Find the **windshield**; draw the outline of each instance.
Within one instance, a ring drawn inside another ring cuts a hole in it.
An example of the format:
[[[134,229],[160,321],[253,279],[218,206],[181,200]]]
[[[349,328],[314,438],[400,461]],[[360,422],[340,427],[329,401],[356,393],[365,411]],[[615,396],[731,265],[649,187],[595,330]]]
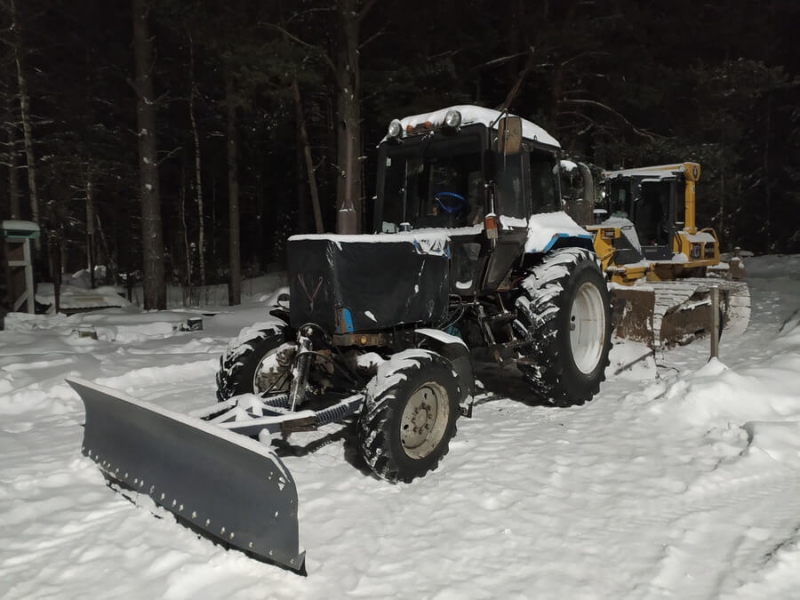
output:
[[[482,221],[483,215],[482,170],[481,159],[482,143],[479,135],[463,132],[456,136],[436,134],[387,148],[386,157],[381,232],[398,232],[401,223],[407,222],[414,228],[468,226]]]
[[[486,210],[486,197],[482,165],[485,145],[479,132],[462,130],[458,135],[449,135],[437,132],[405,141],[401,144],[384,146],[382,155],[385,165],[383,176],[381,216],[376,224],[378,231],[389,233],[400,231],[402,223],[407,223],[414,229],[426,227],[466,227],[482,223]],[[526,219],[532,214],[560,210],[560,194],[557,181],[556,158],[552,152],[526,148],[520,152],[503,156],[495,152],[494,160],[497,168],[495,184],[496,196],[495,212],[504,216]]]
[[[632,218],[631,209],[631,205],[630,182],[623,180],[611,180],[606,183],[606,203],[608,207],[609,215],[612,217]]]

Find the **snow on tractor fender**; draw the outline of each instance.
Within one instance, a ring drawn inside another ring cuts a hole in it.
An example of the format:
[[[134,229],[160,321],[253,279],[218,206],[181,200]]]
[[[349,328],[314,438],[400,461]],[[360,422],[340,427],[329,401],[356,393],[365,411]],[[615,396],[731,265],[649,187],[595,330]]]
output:
[[[528,231],[524,251],[528,254],[548,253],[560,242],[565,242],[569,245],[592,249],[592,235],[577,224],[570,216],[563,212],[552,212],[532,216],[527,223]],[[509,221],[507,217],[502,221]]]
[[[463,397],[459,399],[462,413],[470,417],[472,413],[472,394],[474,393],[475,381],[474,371],[469,350],[463,339],[440,330],[429,328],[420,328],[415,331],[415,335],[420,342],[420,347],[432,349],[449,360],[458,378]]]
[[[201,420],[173,412],[157,405],[135,399],[115,390],[79,379],[66,380],[84,402],[86,414],[82,452],[97,463],[107,477],[148,496],[186,522],[227,546],[238,548],[251,555],[303,573],[305,553],[299,546],[297,489],[291,475],[282,462],[268,446]]]

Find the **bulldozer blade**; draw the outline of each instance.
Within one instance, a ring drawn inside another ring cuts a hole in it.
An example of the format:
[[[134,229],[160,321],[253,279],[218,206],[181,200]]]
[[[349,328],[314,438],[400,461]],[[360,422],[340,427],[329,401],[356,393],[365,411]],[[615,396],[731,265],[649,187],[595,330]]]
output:
[[[299,539],[297,489],[292,477],[282,462],[268,446],[192,417],[173,412],[162,407],[130,397],[118,391],[78,379],[70,379],[69,383],[82,399],[86,414],[82,453],[96,462],[103,472],[123,486],[147,495],[186,523],[228,546],[238,548],[251,555],[303,573],[305,553],[300,550]]]
[[[659,282],[649,282],[640,286],[613,286],[612,291],[612,318],[617,337],[643,342],[653,349],[661,349],[687,343],[710,334],[713,320],[710,288],[717,287],[720,291],[720,301],[719,306],[722,330],[728,335],[744,333],[750,318],[750,295],[747,283],[735,281],[696,278]]]

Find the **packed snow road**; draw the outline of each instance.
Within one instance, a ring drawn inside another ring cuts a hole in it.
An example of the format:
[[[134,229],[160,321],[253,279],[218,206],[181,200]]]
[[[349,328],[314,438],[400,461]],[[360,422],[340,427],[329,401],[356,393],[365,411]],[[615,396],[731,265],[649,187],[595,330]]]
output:
[[[304,578],[222,548],[177,524],[171,514],[138,497],[138,506],[107,487],[93,462],[80,456],[84,407],[63,378],[77,375],[185,413],[214,400],[214,371],[227,339],[262,314],[256,303],[206,319],[204,332],[173,332],[173,325],[186,316],[174,313],[12,319],[0,334],[0,592],[2,598],[406,598],[794,598],[800,588],[800,322],[800,257],[766,257],[748,262],[753,304],[751,327],[740,337],[722,337],[720,360],[708,362],[708,340],[666,352],[614,375],[619,363],[638,356],[639,347],[620,346],[599,397],[586,406],[562,409],[524,403],[524,388],[511,373],[482,370],[485,389],[477,399],[473,419],[461,419],[449,453],[437,471],[410,485],[391,485],[373,478],[360,462],[352,440],[340,427],[292,437],[283,457],[299,488],[301,538],[307,553],[308,577]],[[92,323],[98,339],[78,335]]]

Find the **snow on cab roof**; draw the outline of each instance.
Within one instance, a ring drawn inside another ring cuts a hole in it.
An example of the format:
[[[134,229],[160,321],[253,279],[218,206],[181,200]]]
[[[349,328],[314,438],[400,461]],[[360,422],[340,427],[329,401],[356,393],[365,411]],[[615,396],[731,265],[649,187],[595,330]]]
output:
[[[686,171],[688,165],[694,164],[692,163],[678,163],[680,164],[658,165],[612,171],[605,171],[603,174],[606,179],[611,179],[620,176],[632,176],[651,179],[661,180],[675,177],[680,174]]]
[[[460,111],[462,118],[461,125],[480,124],[496,129],[498,120],[503,114],[499,111],[472,105],[456,105],[425,114],[409,116],[399,120],[404,131],[409,125],[413,127],[428,120],[434,128],[442,125],[448,111],[453,110]],[[542,144],[560,148],[559,142],[541,127],[527,120],[522,119],[523,134],[524,138],[536,141]]]

